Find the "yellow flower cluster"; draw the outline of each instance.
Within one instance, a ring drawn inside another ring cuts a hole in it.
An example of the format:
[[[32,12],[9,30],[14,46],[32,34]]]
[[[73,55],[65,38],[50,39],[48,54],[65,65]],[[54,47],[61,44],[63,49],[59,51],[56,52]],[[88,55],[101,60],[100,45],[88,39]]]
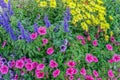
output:
[[[48,6],[52,8],[56,8],[57,4],[56,5],[56,0],[47,0],[49,1],[43,0],[45,1],[41,0],[43,1],[39,0],[36,0],[37,4],[38,2],[38,7],[47,7]]]
[[[80,1],[76,0],[61,0],[65,3],[66,7],[69,7],[71,11],[72,17],[73,15],[72,23],[75,24],[79,22],[81,23],[81,25],[82,29],[88,31],[89,27],[92,26],[100,26],[101,29],[103,29],[103,31],[107,32],[107,31],[110,27],[109,22],[108,24],[105,17],[106,15],[106,8],[104,6],[104,2],[101,0],[78,0]],[[110,20],[113,20],[112,16],[109,16]]]
[[[5,3],[8,3],[9,0],[4,0]]]

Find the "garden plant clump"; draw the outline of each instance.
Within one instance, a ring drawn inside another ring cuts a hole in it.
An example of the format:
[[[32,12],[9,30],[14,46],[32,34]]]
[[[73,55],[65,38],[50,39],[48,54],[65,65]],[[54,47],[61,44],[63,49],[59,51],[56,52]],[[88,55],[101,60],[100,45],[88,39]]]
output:
[[[120,0],[0,0],[0,80],[120,80],[120,6]]]

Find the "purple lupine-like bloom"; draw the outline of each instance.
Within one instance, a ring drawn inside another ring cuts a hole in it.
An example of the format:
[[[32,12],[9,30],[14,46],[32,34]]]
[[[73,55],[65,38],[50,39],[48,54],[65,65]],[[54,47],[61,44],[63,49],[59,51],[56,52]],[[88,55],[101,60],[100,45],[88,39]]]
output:
[[[37,23],[34,23],[34,32],[37,32],[38,27]]]
[[[70,8],[67,8],[65,14],[66,17],[68,21],[69,21],[71,17],[70,16]]]
[[[64,32],[69,32],[69,28],[68,30],[69,26],[66,16],[64,18]]]
[[[0,6],[3,8],[7,8],[7,4],[3,1],[5,0],[0,0]]]
[[[26,35],[25,38],[28,43],[31,41],[30,35],[29,31],[26,31]]]
[[[60,52],[65,52],[67,48],[67,46],[63,45],[61,45],[60,48]]]
[[[25,34],[25,30],[21,23],[22,22],[18,22],[18,27],[20,30],[22,38],[25,39],[26,38]]]
[[[45,15],[44,20],[45,23],[47,28],[49,28],[51,25],[50,20],[49,22],[48,17],[49,16]]]
[[[11,0],[9,0],[8,5],[8,11],[10,16],[12,16],[14,13],[11,6]]]

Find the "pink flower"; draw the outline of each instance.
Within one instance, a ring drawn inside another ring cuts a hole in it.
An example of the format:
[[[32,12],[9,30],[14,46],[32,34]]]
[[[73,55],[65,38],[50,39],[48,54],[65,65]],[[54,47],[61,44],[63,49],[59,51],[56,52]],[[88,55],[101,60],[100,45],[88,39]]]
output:
[[[75,67],[76,63],[73,61],[69,61],[67,65],[70,67]]]
[[[38,63],[36,62],[32,62],[33,69],[37,67]]]
[[[81,80],[79,77],[77,80]]]
[[[83,45],[87,44],[85,43],[87,42],[83,39],[81,43]]]
[[[5,40],[2,45],[2,48],[4,48],[7,42],[6,40]]]
[[[80,74],[84,76],[86,75],[86,70],[87,69],[83,68],[80,70]]]
[[[111,78],[115,77],[114,76],[114,74],[112,70],[108,70],[108,76]]]
[[[70,75],[69,78],[69,80],[74,80],[74,76],[72,75]]]
[[[74,73],[74,69],[72,68],[67,68],[66,70],[66,74],[69,75],[73,75]]]
[[[10,68],[13,68],[15,65],[15,60],[12,60],[9,65]]]
[[[110,36],[110,41],[114,43],[115,42],[115,38],[112,36],[111,38]]]
[[[48,55],[52,55],[54,52],[54,51],[53,47],[51,47],[47,49],[47,53]]]
[[[110,63],[113,63],[114,61],[115,60],[111,59],[107,61]]]
[[[30,38],[33,40],[37,38],[37,33],[32,33],[31,35],[30,33]]]
[[[55,69],[57,70],[54,70],[52,74],[55,79],[60,73],[60,70],[59,69]]]
[[[49,67],[52,68],[58,67],[58,63],[56,61],[52,60],[50,60]]]
[[[93,56],[93,62],[98,62],[98,58],[95,56]]]
[[[26,61],[26,57],[25,56],[21,58],[21,60]]]
[[[109,44],[108,45],[107,43],[106,48],[111,51],[113,50],[113,47]]]
[[[77,74],[78,70],[75,68],[73,68],[73,74]]]
[[[38,29],[38,33],[41,35],[45,35],[47,32],[45,27],[39,27]]]
[[[94,78],[90,75],[88,75],[84,77],[86,78],[84,79],[89,80],[94,80]]]
[[[83,36],[79,35],[76,37],[78,40],[83,40],[85,38]]]
[[[27,70],[27,71],[31,71],[33,68],[32,64],[31,63],[27,63],[26,62],[25,67]]]
[[[97,46],[98,44],[97,40],[93,40],[92,44],[94,45],[92,46]]]
[[[37,72],[36,75],[37,78],[39,79],[44,78],[44,72]]]
[[[99,75],[97,71],[95,70],[93,70],[93,75],[96,77],[100,76]]]
[[[93,62],[94,59],[92,54],[86,54],[85,60],[89,63]]]
[[[8,66],[4,65],[2,67],[1,65],[0,72],[3,74],[7,74],[9,69]]]
[[[112,58],[114,62],[119,62],[120,60],[120,55],[116,54],[114,54],[113,58]]]
[[[45,65],[41,63],[42,64],[38,64],[37,66],[37,70],[43,70],[45,67]]]
[[[48,39],[42,39],[43,46],[44,44],[45,46],[48,42]]]
[[[24,67],[24,62],[21,58],[20,60],[17,60],[16,63],[15,67],[21,69]]]
[[[24,61],[27,63],[32,63],[32,60],[29,58]]]
[[[96,80],[102,80],[102,78],[96,78]]]

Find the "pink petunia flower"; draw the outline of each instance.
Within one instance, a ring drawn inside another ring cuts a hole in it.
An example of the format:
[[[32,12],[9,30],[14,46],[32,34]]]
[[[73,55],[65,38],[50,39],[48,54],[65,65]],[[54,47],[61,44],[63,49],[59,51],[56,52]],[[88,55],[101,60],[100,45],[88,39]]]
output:
[[[95,56],[93,56],[93,62],[98,62],[98,58]]]
[[[106,48],[111,51],[113,50],[113,49],[112,45],[108,44],[107,43]]]
[[[0,70],[1,74],[7,74],[9,69],[8,66],[4,65],[2,66],[1,66]]]
[[[58,67],[58,63],[56,61],[52,60],[50,60],[49,67],[52,68]]]
[[[32,33],[31,35],[30,33],[30,38],[33,40],[37,38],[37,33]]]
[[[32,60],[29,58],[28,58],[24,61],[27,63],[32,63]]]
[[[12,68],[15,66],[15,60],[13,60],[9,63],[9,67]]]
[[[84,77],[86,78],[84,79],[89,80],[94,80],[94,78],[90,75],[88,75]]]
[[[70,75],[69,78],[69,80],[74,80],[74,76],[72,75]]]
[[[110,40],[113,44],[115,42],[115,38],[112,36],[111,38],[110,36]]]
[[[55,69],[57,70],[54,70],[52,74],[55,79],[60,73],[60,70],[59,69]]]
[[[93,62],[94,59],[92,54],[86,54],[85,60],[89,63]]]
[[[116,54],[114,54],[113,58],[112,58],[114,62],[119,62],[120,60],[120,55]]]
[[[83,39],[81,42],[82,45],[85,45],[86,43],[87,42]]]
[[[96,80],[102,80],[102,78],[96,78]]]
[[[112,70],[108,70],[108,76],[111,78],[115,77],[114,76],[114,74]]]
[[[86,75],[86,70],[87,69],[83,68],[80,70],[80,74],[84,76]]]
[[[75,68],[73,68],[73,74],[77,74],[78,70]]]
[[[47,53],[48,55],[52,55],[54,52],[54,51],[53,47],[51,47],[47,49]]]
[[[47,32],[45,27],[39,27],[38,29],[38,33],[41,35],[45,35]]]
[[[15,67],[21,69],[24,67],[24,62],[21,58],[20,60],[17,60],[16,63]]]
[[[93,70],[93,75],[96,77],[100,76],[99,75],[97,71],[95,70]]]
[[[42,39],[43,46],[44,44],[45,46],[48,42],[48,39]]]
[[[45,67],[46,66],[42,63],[37,65],[37,70],[43,70]]]
[[[82,80],[79,78],[77,78],[77,80]]]
[[[36,75],[37,78],[39,79],[44,78],[44,72],[37,72]]]
[[[67,64],[69,67],[75,67],[76,63],[76,62],[70,60]]]
[[[97,40],[93,40],[93,43],[92,41],[93,46],[98,46],[98,44]]]
[[[37,67],[38,63],[36,62],[32,62],[33,69]]]
[[[74,73],[74,69],[72,68],[67,68],[66,70],[66,74],[69,75],[73,75]]]
[[[114,61],[115,60],[111,59],[107,61],[110,63],[113,63]]]
[[[78,40],[83,40],[85,38],[83,36],[79,35],[76,37]]]
[[[27,63],[26,62],[25,67],[27,71],[31,71],[33,68],[32,63]]]

